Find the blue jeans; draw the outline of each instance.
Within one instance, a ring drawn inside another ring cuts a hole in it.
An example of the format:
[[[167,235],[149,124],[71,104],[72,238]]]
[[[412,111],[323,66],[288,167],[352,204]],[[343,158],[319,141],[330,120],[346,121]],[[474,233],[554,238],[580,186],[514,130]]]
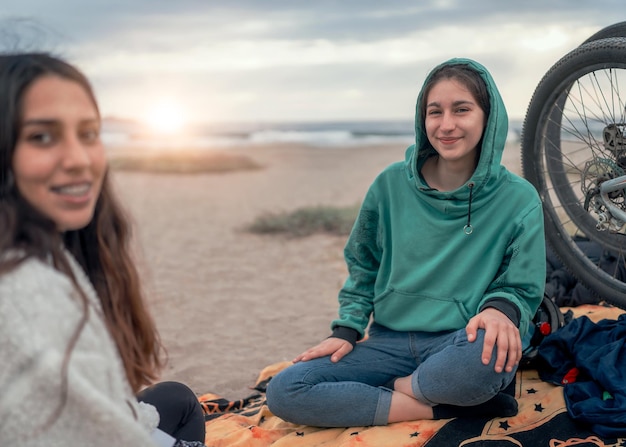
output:
[[[339,427],[383,425],[387,424],[392,394],[391,385],[394,379],[411,375],[413,392],[416,399],[428,405],[447,404],[459,406],[471,406],[484,403],[506,387],[515,378],[515,371],[498,373],[494,371],[496,348],[489,365],[482,364],[481,358],[485,330],[479,330],[477,340],[471,343],[467,340],[465,328],[451,332],[430,333],[420,332],[396,332],[373,322],[366,340],[357,344],[354,349],[337,363],[332,363],[328,356],[294,364],[277,374],[268,384],[266,398],[270,410],[274,415],[293,423],[323,427]]]

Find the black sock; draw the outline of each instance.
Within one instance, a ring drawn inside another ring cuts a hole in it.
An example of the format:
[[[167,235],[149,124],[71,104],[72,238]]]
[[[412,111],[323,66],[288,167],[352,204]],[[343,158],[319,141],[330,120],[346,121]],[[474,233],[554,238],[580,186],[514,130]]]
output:
[[[518,411],[518,404],[515,398],[510,393],[500,392],[496,396],[481,404],[467,407],[442,404],[437,405],[433,407],[433,419],[447,419],[459,417],[508,417],[515,416]]]
[[[515,396],[516,388],[516,376],[514,376],[513,379],[509,385],[503,390],[501,392],[508,394],[512,396]]]

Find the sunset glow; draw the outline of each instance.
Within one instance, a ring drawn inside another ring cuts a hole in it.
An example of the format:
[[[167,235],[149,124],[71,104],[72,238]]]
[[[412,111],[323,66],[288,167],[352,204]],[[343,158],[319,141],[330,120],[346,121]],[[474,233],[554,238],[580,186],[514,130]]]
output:
[[[173,101],[165,100],[157,103],[152,107],[149,110],[146,117],[146,122],[153,131],[160,134],[175,134],[180,132],[184,127],[186,123],[186,117],[183,109],[181,105]]]

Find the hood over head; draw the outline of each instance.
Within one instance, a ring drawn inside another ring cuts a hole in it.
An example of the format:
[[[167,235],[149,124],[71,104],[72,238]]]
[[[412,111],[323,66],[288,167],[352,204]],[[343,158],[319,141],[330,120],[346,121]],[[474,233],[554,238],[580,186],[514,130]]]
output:
[[[425,80],[416,102],[415,127],[416,142],[406,150],[406,161],[409,175],[416,183],[417,188],[434,197],[467,200],[471,191],[466,186],[471,183],[473,187],[474,199],[479,192],[484,194],[486,189],[497,180],[504,170],[501,164],[502,156],[508,132],[508,116],[502,98],[492,77],[484,66],[470,59],[454,58],[439,65],[431,71]],[[424,161],[436,152],[428,140],[424,127],[424,116],[422,116],[421,105],[424,90],[432,76],[442,67],[449,65],[465,65],[477,72],[485,82],[490,102],[490,110],[486,120],[486,124],[479,148],[480,155],[477,167],[472,176],[462,187],[454,191],[442,192],[430,189],[419,174]]]

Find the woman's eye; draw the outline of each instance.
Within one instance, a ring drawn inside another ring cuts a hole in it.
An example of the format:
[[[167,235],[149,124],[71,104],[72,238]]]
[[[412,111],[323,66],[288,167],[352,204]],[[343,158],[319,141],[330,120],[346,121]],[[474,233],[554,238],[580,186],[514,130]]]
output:
[[[99,138],[99,131],[96,129],[91,129],[89,130],[83,131],[80,136],[83,141],[89,143],[96,142]]]
[[[47,132],[38,132],[30,134],[27,138],[27,140],[33,143],[40,145],[48,145],[52,143],[53,139],[51,133]]]

